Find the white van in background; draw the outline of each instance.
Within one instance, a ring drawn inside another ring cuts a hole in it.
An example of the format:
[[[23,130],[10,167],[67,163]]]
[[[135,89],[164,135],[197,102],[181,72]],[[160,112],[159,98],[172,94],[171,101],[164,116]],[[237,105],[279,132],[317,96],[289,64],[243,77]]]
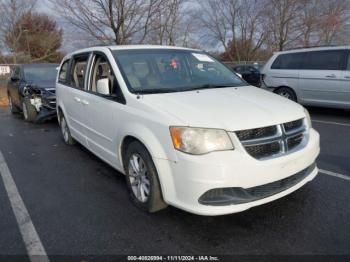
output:
[[[324,47],[301,49],[274,53],[262,70],[262,87],[304,105],[331,107],[349,109],[350,105],[350,46],[340,46],[338,47]]]

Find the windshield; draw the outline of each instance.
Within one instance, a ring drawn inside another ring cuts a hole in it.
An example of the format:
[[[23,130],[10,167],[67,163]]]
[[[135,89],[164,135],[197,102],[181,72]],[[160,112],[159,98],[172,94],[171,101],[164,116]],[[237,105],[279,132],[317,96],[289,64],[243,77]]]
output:
[[[130,91],[134,93],[150,93],[179,92],[200,89],[228,87],[233,87],[246,85],[238,76],[225,66],[213,58],[202,52],[183,50],[161,49],[137,49],[133,50],[116,50],[112,52],[116,60]]]
[[[26,81],[55,81],[57,73],[56,66],[48,65],[50,66],[42,66],[24,67],[24,76]]]

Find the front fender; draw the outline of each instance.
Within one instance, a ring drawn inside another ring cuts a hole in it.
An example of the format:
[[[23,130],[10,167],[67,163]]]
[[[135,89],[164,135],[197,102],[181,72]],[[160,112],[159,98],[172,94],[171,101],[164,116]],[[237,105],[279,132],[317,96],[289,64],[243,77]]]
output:
[[[116,140],[121,142],[118,146],[119,150],[119,159],[122,160],[122,149],[121,151],[122,144],[125,138],[129,136],[133,137],[140,141],[147,149],[151,155],[154,160],[155,158],[160,159],[173,161],[177,161],[176,155],[171,141],[170,134],[168,127],[162,126],[154,126],[148,127],[137,122],[133,122],[125,125],[119,134],[119,138]]]
[[[175,152],[170,136],[169,128],[165,126],[151,125],[152,128],[149,127],[137,122],[133,122],[125,125],[120,133],[119,156],[120,162],[120,166],[123,166],[122,159],[122,143],[126,137],[131,136],[135,138],[141,142],[146,148],[151,155],[152,158],[157,171],[160,184],[164,201],[167,203],[169,199],[172,199],[175,194],[174,181],[170,168],[169,161],[173,162],[177,162],[176,152]]]

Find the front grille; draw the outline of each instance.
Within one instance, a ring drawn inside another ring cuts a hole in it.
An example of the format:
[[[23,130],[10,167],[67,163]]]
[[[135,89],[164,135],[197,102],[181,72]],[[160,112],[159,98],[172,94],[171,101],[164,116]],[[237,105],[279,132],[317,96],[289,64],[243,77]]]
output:
[[[293,131],[295,129],[301,128],[303,125],[303,119],[299,119],[294,121],[288,122],[283,124],[284,128],[285,131],[288,132]]]
[[[272,136],[276,134],[277,130],[276,126],[267,126],[269,127],[258,128],[245,130],[237,131],[236,133],[237,137],[241,140],[245,140],[258,139],[264,137]]]
[[[277,194],[290,188],[294,186],[306,178],[315,169],[316,165],[314,162],[312,165],[301,171],[289,177],[270,183],[263,185],[258,186],[245,189],[240,187],[222,188],[211,189],[202,195],[199,199],[199,203],[205,205],[220,206],[234,204],[241,204],[259,200]]]
[[[302,141],[304,137],[304,134],[299,134],[297,135],[292,137],[287,140],[288,149],[290,150],[298,146]]]
[[[248,154],[257,159],[261,159],[280,156],[292,150],[294,150],[301,144],[305,137],[306,127],[304,123],[304,119],[300,119],[293,121],[289,122],[278,125],[252,129],[236,131],[236,135],[243,145]]]
[[[278,142],[272,142],[274,143],[270,143],[252,146],[248,146],[246,147],[246,151],[252,156],[256,158],[261,158],[270,156],[272,154],[276,154],[280,152],[280,143]]]

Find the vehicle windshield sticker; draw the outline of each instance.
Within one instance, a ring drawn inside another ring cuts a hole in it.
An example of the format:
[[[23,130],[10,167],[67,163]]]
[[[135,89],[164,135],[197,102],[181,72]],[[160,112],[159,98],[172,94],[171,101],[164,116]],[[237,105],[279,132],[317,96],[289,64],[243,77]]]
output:
[[[198,60],[202,62],[213,62],[215,61],[211,59],[208,55],[196,53],[192,53],[193,56]]]
[[[177,64],[176,59],[172,59],[170,64],[173,69],[177,69]]]

